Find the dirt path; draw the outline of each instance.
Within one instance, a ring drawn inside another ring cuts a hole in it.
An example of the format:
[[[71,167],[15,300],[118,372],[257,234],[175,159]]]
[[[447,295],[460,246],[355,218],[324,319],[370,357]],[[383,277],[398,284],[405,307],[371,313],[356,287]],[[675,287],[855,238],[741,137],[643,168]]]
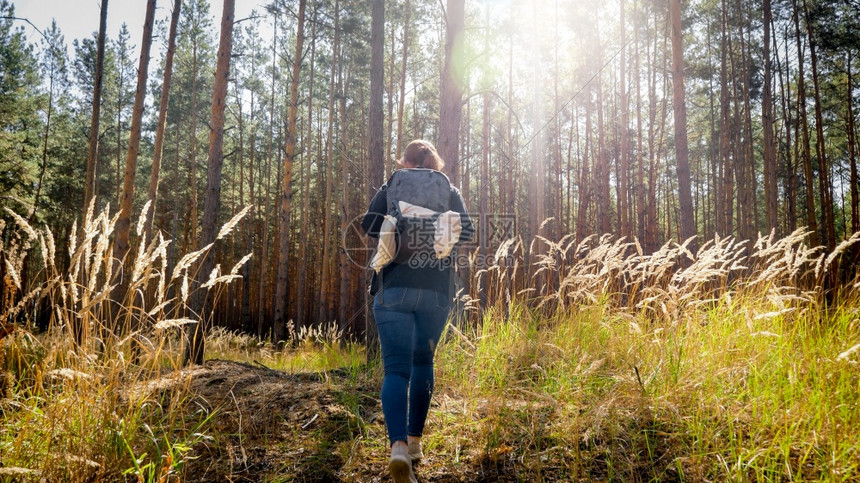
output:
[[[385,430],[376,388],[365,386],[364,379],[343,371],[335,371],[322,374],[290,374],[250,364],[225,361],[207,361],[205,365],[192,369],[191,389],[196,398],[188,407],[215,411],[207,433],[220,436],[197,444],[194,448],[194,459],[187,463],[185,473],[188,481],[197,482],[225,481],[242,482],[278,481],[303,482],[389,482]],[[515,477],[499,472],[499,468],[485,470],[479,462],[470,462],[466,456],[453,466],[447,457],[429,455],[416,470],[421,482],[516,481]]]

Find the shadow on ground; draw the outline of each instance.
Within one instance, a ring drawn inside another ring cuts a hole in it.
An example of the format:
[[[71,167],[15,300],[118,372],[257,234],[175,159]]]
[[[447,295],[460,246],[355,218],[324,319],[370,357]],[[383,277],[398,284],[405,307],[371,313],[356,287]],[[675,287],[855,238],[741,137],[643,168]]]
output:
[[[376,389],[363,371],[358,374],[340,370],[317,374],[291,374],[245,363],[214,360],[191,370],[191,391],[194,396],[189,405],[189,414],[202,409],[213,414],[207,433],[214,436],[195,445],[191,458],[183,469],[183,479],[192,482],[230,481],[239,482],[388,482],[386,434]],[[463,434],[464,449],[454,455],[451,448],[438,448],[416,469],[421,483],[477,482],[650,480],[677,481],[678,475],[645,467],[641,459],[625,471],[615,473],[601,459],[601,453],[610,451],[609,442],[589,444],[570,450],[548,438],[541,448],[520,447],[517,441],[500,442],[489,450]],[[444,395],[434,400],[437,419],[441,418],[451,397]],[[627,440],[630,455],[641,454],[639,446],[645,442]],[[506,421],[500,421],[508,438],[517,436]],[[633,434],[642,434],[643,428],[629,428]],[[550,410],[544,418],[559,417]],[[462,401],[455,400],[452,405],[463,407]],[[515,421],[522,413],[508,415]]]

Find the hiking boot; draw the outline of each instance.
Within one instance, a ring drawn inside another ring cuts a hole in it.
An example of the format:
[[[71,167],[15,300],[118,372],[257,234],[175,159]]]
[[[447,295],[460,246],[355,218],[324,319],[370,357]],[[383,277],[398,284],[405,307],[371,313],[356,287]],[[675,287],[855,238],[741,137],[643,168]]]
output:
[[[410,441],[407,446],[409,454],[413,462],[416,462],[424,458],[424,456],[420,439],[415,441]]]
[[[389,471],[395,483],[418,483],[412,468],[412,459],[405,444],[395,444],[392,448],[392,452],[389,464]]]

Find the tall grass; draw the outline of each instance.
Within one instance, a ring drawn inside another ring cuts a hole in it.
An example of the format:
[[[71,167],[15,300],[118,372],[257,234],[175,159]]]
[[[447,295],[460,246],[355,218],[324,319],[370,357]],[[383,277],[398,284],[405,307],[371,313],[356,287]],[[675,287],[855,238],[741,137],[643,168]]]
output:
[[[454,337],[439,351],[439,387],[463,402],[462,412],[441,412],[431,417],[430,443],[443,453],[464,443],[486,467],[497,467],[522,479],[650,481],[654,480],[711,481],[810,480],[843,481],[860,479],[860,443],[855,436],[860,428],[860,379],[855,360],[839,359],[839,349],[858,342],[856,310],[838,309],[823,318],[809,314],[797,317],[774,316],[750,326],[746,308],[756,300],[736,300],[734,304],[703,310],[683,326],[639,325],[629,318],[614,316],[601,307],[569,308],[548,318],[517,306],[507,321],[490,311],[469,345]]]
[[[860,358],[860,280],[853,262],[839,260],[860,237],[857,233],[831,253],[805,245],[805,232],[798,231],[782,239],[763,237],[751,244],[715,237],[694,254],[683,244],[668,244],[653,254],[643,254],[636,242],[591,237],[578,243],[569,238],[557,244],[541,238],[547,248],[536,256],[531,275],[525,272],[521,241],[511,241],[501,247],[497,264],[475,274],[472,287],[490,293],[478,323],[452,331],[437,355],[442,407],[431,418],[430,445],[450,459],[458,457],[450,451],[471,452],[485,471],[498,471],[521,480],[578,481],[596,479],[624,481],[847,481],[860,479],[860,373],[857,369]],[[444,403],[452,398],[461,401],[453,410]]]
[[[111,239],[117,216],[110,217],[108,208],[95,215],[91,206],[80,227],[73,226],[68,246],[68,269],[61,269],[56,261],[61,258],[50,230],[32,227],[23,218],[7,210],[17,224],[9,245],[0,247],[6,267],[0,324],[16,327],[1,343],[6,398],[0,399],[0,477],[29,475],[53,481],[133,478],[143,481],[165,481],[176,476],[193,444],[207,437],[202,432],[212,414],[205,411],[187,411],[194,396],[188,389],[190,374],[179,372],[181,339],[178,331],[185,325],[200,322],[187,306],[196,261],[211,245],[182,257],[173,265],[168,258],[169,241],[160,236],[148,241],[138,223],[138,246],[133,259],[118,262],[110,258]],[[24,287],[21,278],[28,257],[37,257],[42,266],[33,287]],[[213,272],[204,287],[213,290],[237,278],[236,274],[247,256],[228,273]],[[148,387],[145,381],[170,371],[178,381],[165,390]],[[37,337],[30,332],[37,318],[48,314],[48,330]],[[247,209],[225,225],[218,238],[226,237]],[[125,288],[118,300],[112,294],[118,286]],[[13,294],[25,291],[16,303]]]

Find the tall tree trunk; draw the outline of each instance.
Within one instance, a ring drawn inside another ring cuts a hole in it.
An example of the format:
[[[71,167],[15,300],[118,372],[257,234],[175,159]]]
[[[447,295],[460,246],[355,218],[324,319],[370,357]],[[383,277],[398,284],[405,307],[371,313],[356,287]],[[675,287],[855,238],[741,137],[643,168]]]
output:
[[[152,37],[156,0],[148,0],[147,4],[139,64],[137,84],[126,161],[119,215],[116,226],[116,235],[113,252],[115,267],[114,273],[120,273],[121,279],[114,292],[112,298],[115,304],[123,304],[130,277],[122,269],[129,250],[130,222],[134,192],[134,183],[140,143],[143,113],[147,86],[147,75]]]
[[[596,189],[596,201],[597,231],[599,235],[611,233],[612,229],[611,222],[610,179],[610,172],[605,132],[604,115],[604,103],[602,79],[599,73],[596,79],[597,102],[596,106],[597,114],[597,142],[594,174]],[[601,54],[596,58],[602,58]]]
[[[577,184],[579,193],[578,202],[578,207],[576,221],[576,238],[578,242],[586,238],[589,234],[588,219],[587,215],[591,196],[591,182],[589,172],[589,164],[592,158],[591,151],[591,133],[592,125],[591,120],[592,98],[590,86],[585,104],[584,149],[579,157],[580,161],[580,166],[579,179]]]
[[[145,228],[146,240],[152,240],[152,227],[156,209],[159,179],[163,148],[170,88],[177,30],[182,0],[174,0],[174,4],[170,23],[167,49],[164,68],[162,90],[160,100],[152,165],[149,182],[148,197],[151,203],[149,211],[141,215],[146,217]]]
[[[596,201],[595,215],[598,235],[609,234],[612,230],[611,222],[610,177],[609,157],[605,133],[604,114],[605,105],[604,100],[602,75],[598,72],[595,79],[597,101],[596,105],[597,117],[597,141],[594,168],[594,174]],[[594,34],[598,43],[595,59],[603,59],[603,54],[599,39],[601,29],[595,16],[595,23]],[[593,68],[596,70],[601,68],[596,62]]]
[[[244,241],[244,254],[253,254],[254,248],[254,229],[256,214],[255,180],[254,167],[256,160],[256,127],[254,95],[252,90],[250,106],[250,118],[253,124],[249,141],[248,184],[249,190],[249,203],[251,207],[246,220],[241,220],[245,226]],[[251,334],[256,328],[252,322],[251,307],[251,269],[254,262],[253,258],[244,264],[241,269],[242,278],[241,325],[244,331]]]
[[[649,224],[653,226],[651,243],[654,251],[658,248],[661,242],[659,235],[659,217],[658,211],[659,201],[657,195],[660,189],[662,160],[665,159],[667,147],[665,142],[668,113],[669,91],[670,81],[669,76],[670,70],[668,64],[670,51],[668,46],[669,36],[663,35],[663,46],[659,51],[663,53],[661,60],[662,64],[660,69],[654,69],[655,85],[656,90],[656,74],[658,70],[663,73],[663,78],[660,84],[663,90],[660,99],[660,120],[657,126],[657,131],[655,143],[654,163],[649,167]],[[670,219],[667,215],[667,228],[668,237],[671,238]],[[655,34],[655,56],[658,51],[657,46],[657,37]],[[662,16],[668,20],[667,15]],[[669,201],[667,196],[667,207]]]
[[[338,49],[340,40],[339,23],[339,0],[335,1],[334,35],[329,96],[326,160],[326,174],[323,216],[323,254],[320,289],[318,321],[322,324],[330,321],[332,316],[329,312],[333,295],[331,288],[331,231],[332,223],[331,218],[332,208],[333,175],[334,138],[335,106],[337,69],[340,62]]]
[[[515,146],[515,136],[512,127],[512,111],[511,107],[514,99],[513,80],[513,70],[514,66],[513,53],[513,35],[511,35],[509,40],[508,63],[508,87],[506,104],[507,108],[507,130],[508,135],[507,152],[509,168],[506,178],[507,203],[505,213],[511,216],[515,216],[516,212],[516,177],[513,173],[517,171],[517,162]]]
[[[471,167],[469,162],[471,157],[471,122],[465,122],[461,131],[465,142],[461,144],[461,151],[460,158],[464,160],[462,168],[461,187],[461,193],[465,203],[471,206]],[[471,96],[467,96],[464,102],[465,106],[465,115],[466,119],[471,119]]]
[[[756,167],[754,149],[751,100],[750,95],[751,87],[747,87],[743,91],[745,116],[744,120],[745,126],[745,137],[749,142],[744,143],[746,156],[749,162],[750,196],[752,200],[752,204],[751,237],[754,238],[758,236],[760,224],[760,212],[758,202],[758,177],[756,174]],[[741,44],[744,50],[742,50],[743,65],[743,70],[745,82],[748,86],[751,84],[750,66],[753,62],[751,50],[752,41],[751,36],[752,28],[746,28],[746,40],[744,43],[743,28],[741,31]]]
[[[657,81],[657,72],[661,69],[657,69],[658,37],[655,33],[652,46],[649,41],[646,52],[648,63],[651,67],[648,78],[648,93],[649,111],[648,134],[648,187],[646,207],[645,236],[646,249],[649,253],[657,250],[659,243],[658,235],[657,202],[657,179],[656,174],[658,162],[657,150],[659,145],[657,141],[657,97],[656,93]],[[658,23],[656,18],[658,14],[655,11],[655,30]],[[665,67],[665,55],[663,63]]]
[[[846,68],[847,78],[847,118],[848,150],[850,165],[850,186],[851,208],[852,219],[851,224],[851,231],[854,233],[860,231],[860,200],[858,200],[860,187],[860,180],[858,180],[858,175],[856,145],[856,132],[854,115],[853,110],[853,98],[852,53],[849,48],[847,56]]]
[[[54,105],[54,78],[56,61],[54,57],[54,53],[50,52],[51,61],[50,70],[48,76],[48,103],[46,112],[45,127],[45,132],[43,138],[41,160],[36,190],[33,199],[33,205],[27,217],[27,222],[32,222],[35,218],[41,195],[44,183],[44,178],[47,170],[48,150],[48,144],[50,136],[51,126],[51,121]],[[53,51],[56,47],[49,43],[48,48]],[[26,253],[24,257],[28,256],[29,252]],[[22,275],[27,276],[27,271]],[[26,263],[22,264],[26,268]]]
[[[275,116],[275,100],[278,59],[277,40],[278,14],[274,13],[273,19],[272,66],[269,105],[269,134],[265,176],[266,184],[264,201],[260,205],[265,208],[260,220],[261,230],[260,263],[258,291],[258,318],[257,335],[262,338],[266,335],[267,329],[264,322],[267,320],[266,303],[268,299],[266,281],[266,270],[269,265],[268,261],[268,242],[271,208],[274,204],[268,201],[272,199],[270,190],[271,172],[271,166],[273,158],[277,158],[276,151],[279,151],[274,144]]]
[[[346,252],[346,241],[351,220],[349,206],[349,197],[350,189],[346,139],[347,139],[346,93],[344,92],[343,71],[343,60],[338,65],[338,85],[340,120],[340,133],[338,141],[341,171],[341,183],[340,232],[342,240],[340,254],[340,296],[339,315],[340,327],[346,331],[352,332],[353,327],[352,322],[355,318],[348,315],[353,308],[350,286],[354,271]]]
[[[785,76],[783,76],[777,47],[774,51],[776,57],[779,82],[781,94],[781,101],[785,130],[785,142],[784,159],[786,202],[786,232],[791,233],[795,231],[797,218],[797,187],[796,164],[797,157],[792,158],[792,143],[791,132],[792,126],[796,126],[797,122],[791,115],[791,90],[790,84],[782,78],[790,78],[790,66],[787,61]],[[784,39],[786,54],[788,60],[788,33],[786,28]]]
[[[566,187],[565,200],[564,225],[564,235],[574,234],[573,191],[573,186],[574,182],[573,175],[573,153],[574,143],[576,142],[578,151],[578,144],[579,140],[578,135],[578,123],[575,115],[571,117],[569,125],[568,144],[565,163],[565,173]],[[572,109],[574,113],[578,113],[578,106],[574,105]]]
[[[489,179],[490,148],[491,144],[490,109],[490,96],[489,92],[485,92],[482,97],[482,141],[481,158],[480,177],[479,206],[480,219],[486,220],[488,215]],[[486,239],[487,233],[481,233],[480,248],[480,253],[482,260],[486,260],[487,249],[490,241]],[[484,291],[479,288],[479,292],[483,299]]]
[[[204,202],[203,225],[201,235],[200,246],[206,247],[213,243],[219,228],[218,221],[220,206],[221,176],[223,161],[223,143],[226,101],[232,44],[232,33],[234,21],[235,0],[224,0],[216,68],[214,79],[210,118],[210,127],[206,193]],[[192,307],[199,318],[198,323],[189,326],[183,364],[203,364],[205,349],[205,334],[210,316],[204,310],[208,291],[200,287],[201,278],[208,278],[215,265],[215,258],[211,246],[204,254],[195,278]]]
[[[198,206],[197,173],[197,123],[198,85],[199,63],[197,38],[192,47],[192,81],[190,110],[191,108],[190,122],[188,168],[188,195],[184,236],[184,249],[186,253],[197,250]]]
[[[538,268],[536,262],[538,256],[547,252],[548,248],[546,243],[536,238],[547,216],[545,202],[547,177],[544,153],[544,136],[542,130],[544,125],[543,114],[543,73],[540,56],[533,56],[531,60],[532,92],[530,107],[534,133],[529,140],[531,168],[529,172],[529,184],[528,189],[529,209],[527,218],[529,221],[526,242],[530,248],[527,261],[530,275]],[[546,278],[541,274],[534,279],[536,287],[543,287]],[[537,15],[532,13],[532,27],[538,29]],[[600,89],[599,75],[596,88]]]
[[[102,0],[101,3],[99,28],[92,103],[92,109],[87,156],[84,202],[84,214],[89,207],[95,192],[96,170],[98,155],[98,150],[101,103],[101,94],[103,83],[103,71],[107,16],[108,0]]]
[[[184,197],[180,189],[181,184],[180,165],[184,157],[180,146],[182,139],[178,134],[173,136],[174,144],[172,179],[170,182],[173,194],[172,205],[172,213],[170,237],[174,242],[169,245],[168,252],[168,256],[167,273],[173,273],[176,264],[177,254],[179,248],[177,242],[181,236],[179,232],[179,217],[182,210],[178,207],[182,206],[180,200]],[[181,318],[185,316],[184,308],[184,304],[179,303],[176,299],[176,288],[175,284],[169,284],[168,289],[167,298],[173,301],[167,310],[171,318]]]
[[[287,300],[289,292],[289,262],[291,191],[292,187],[292,168],[294,160],[297,141],[297,130],[296,125],[298,106],[298,92],[304,37],[304,23],[306,0],[299,0],[298,19],[295,48],[292,67],[292,78],[290,88],[290,99],[287,126],[287,131],[280,197],[278,241],[278,250],[276,284],[274,307],[274,339],[278,342],[283,341],[286,334],[287,315]]]
[[[672,27],[673,100],[676,164],[679,191],[678,193],[680,213],[680,241],[685,240],[696,235],[696,229],[693,219],[690,172],[688,156],[686,111],[685,100],[683,55],[680,0],[670,0],[670,12]]]
[[[722,197],[721,204],[724,210],[720,215],[721,222],[718,226],[718,231],[722,231],[721,236],[729,236],[733,234],[734,202],[734,196],[732,152],[730,135],[733,128],[732,118],[730,113],[731,101],[729,89],[728,72],[729,68],[728,61],[728,52],[730,45],[728,40],[727,15],[727,8],[724,0],[721,3],[721,51],[720,84],[720,155],[723,164]]]
[[[311,219],[310,210],[310,189],[311,167],[313,156],[313,117],[314,79],[316,44],[316,22],[317,10],[315,10],[311,22],[310,51],[308,85],[309,91],[307,105],[307,128],[305,144],[306,151],[304,155],[302,165],[304,172],[302,176],[302,205],[300,215],[302,222],[301,227],[298,260],[298,286],[296,290],[296,301],[295,305],[296,323],[303,327],[306,323],[308,317],[306,311],[308,279],[307,273],[308,257],[307,251],[308,243],[308,233],[313,228],[313,224],[307,221]]]
[[[368,148],[370,173],[368,194],[370,198],[382,184],[384,175],[383,128],[383,88],[384,74],[383,70],[384,26],[384,0],[372,0],[371,41],[371,63],[368,137],[369,141]],[[371,361],[377,357],[379,343],[378,334],[371,310],[366,310],[367,318],[365,340],[367,351],[367,360]],[[369,300],[365,305],[370,306]]]
[[[736,12],[742,18],[738,23],[738,38],[740,50],[740,60],[736,62],[733,49],[730,50],[734,84],[735,102],[735,118],[739,129],[735,130],[736,141],[734,145],[736,149],[737,183],[738,203],[739,207],[738,218],[738,232],[741,239],[746,240],[754,240],[757,234],[756,211],[755,207],[756,192],[755,188],[756,178],[754,170],[753,147],[751,121],[751,111],[749,93],[749,79],[747,65],[747,50],[744,34],[743,11],[741,1],[736,1]]]
[[[460,184],[459,149],[459,135],[462,112],[463,80],[463,73],[458,70],[456,59],[461,53],[455,52],[455,48],[460,42],[464,34],[465,0],[447,0],[446,19],[445,57],[441,77],[441,88],[439,134],[437,145],[438,152],[446,164],[445,172],[455,186]]]
[[[620,163],[618,171],[618,203],[620,235],[626,237],[632,236],[630,225],[628,202],[629,196],[628,178],[629,168],[629,150],[630,146],[629,137],[629,98],[627,90],[627,72],[625,6],[625,0],[619,0],[621,43],[622,47],[620,55],[620,72],[619,76],[620,86],[621,119],[620,134]]]
[[[805,185],[806,191],[807,219],[808,227],[811,232],[810,243],[814,246],[819,245],[819,236],[815,205],[814,188],[814,181],[811,160],[808,119],[806,109],[806,99],[804,65],[803,47],[799,23],[799,14],[796,0],[792,0],[794,14],[795,36],[797,44],[797,63],[798,67],[797,90],[797,107],[800,118],[799,130],[802,137],[802,153]]]
[[[562,126],[559,90],[559,73],[560,69],[559,52],[560,39],[559,34],[559,0],[554,0],[553,39],[553,115],[551,119],[553,126],[552,160],[553,164],[552,173],[552,181],[547,185],[551,202],[551,215],[555,218],[550,232],[553,240],[559,240],[564,236],[563,229],[563,205],[562,162]],[[489,14],[486,23],[489,30]],[[485,50],[489,51],[488,45]]]
[[[816,124],[816,154],[819,172],[819,198],[822,210],[822,217],[824,225],[823,234],[825,238],[824,242],[829,252],[835,248],[835,225],[833,209],[833,199],[831,191],[832,187],[830,181],[829,165],[827,160],[823,127],[823,118],[821,104],[820,86],[817,63],[816,40],[813,33],[806,0],[803,0],[806,27],[809,40],[809,49],[813,82],[814,101]]]
[[[404,7],[404,19],[401,62],[400,69],[399,97],[398,108],[396,142],[396,160],[401,158],[403,144],[403,120],[405,108],[406,75],[408,54],[411,10],[410,0],[406,0]]]
[[[645,243],[646,208],[645,197],[644,166],[645,160],[643,140],[642,118],[641,77],[641,59],[640,55],[641,47],[639,37],[640,26],[639,25],[639,16],[638,2],[634,0],[634,10],[637,14],[634,20],[634,31],[635,57],[634,62],[635,68],[636,90],[636,106],[637,146],[636,150],[637,156],[636,189],[637,235],[640,243]]]
[[[385,171],[384,164],[385,157],[384,150],[384,121],[383,117],[384,89],[384,0],[372,0],[371,41],[370,89],[369,112],[369,140],[368,149],[369,153],[370,183],[368,194],[371,198],[383,183]]]
[[[764,181],[767,228],[769,232],[778,228],[778,198],[777,159],[774,136],[772,97],[771,89],[772,83],[771,50],[771,23],[772,19],[771,6],[771,0],[763,0],[763,19],[764,37],[763,42],[764,54],[764,77],[762,97],[763,155]]]
[[[255,89],[250,91],[249,115],[251,126],[249,137],[248,183],[248,203],[250,207],[249,214],[241,221],[244,227],[243,240],[244,245],[243,254],[254,254],[254,235],[256,223],[256,210],[257,204],[255,184],[255,164],[257,160],[256,128],[257,129],[256,93]],[[257,259],[253,257],[243,265],[240,271],[242,278],[242,293],[240,318],[242,330],[249,334],[254,332],[256,328],[253,320],[251,306],[252,278],[251,273],[253,264]],[[251,48],[250,63],[250,78],[257,79],[257,46],[253,44]],[[245,202],[243,200],[239,203],[244,206]]]
[[[395,93],[394,88],[394,79],[397,68],[396,45],[396,25],[391,21],[390,40],[389,70],[387,78],[387,85],[385,89],[385,95],[387,102],[385,106],[387,110],[385,118],[385,144],[384,148],[385,168],[385,174],[386,178],[395,170],[395,160],[392,156],[392,150],[394,142],[393,137],[394,132],[393,115]]]
[[[723,212],[721,188],[722,168],[719,155],[719,140],[716,125],[715,91],[713,74],[709,78],[709,90],[708,94],[709,104],[709,119],[710,137],[709,156],[710,170],[708,184],[711,188],[710,195],[711,202],[707,205],[711,208],[705,217],[705,238],[713,238],[714,234],[721,232],[720,221]],[[711,27],[707,27],[707,56],[709,69],[716,70],[713,64]]]

